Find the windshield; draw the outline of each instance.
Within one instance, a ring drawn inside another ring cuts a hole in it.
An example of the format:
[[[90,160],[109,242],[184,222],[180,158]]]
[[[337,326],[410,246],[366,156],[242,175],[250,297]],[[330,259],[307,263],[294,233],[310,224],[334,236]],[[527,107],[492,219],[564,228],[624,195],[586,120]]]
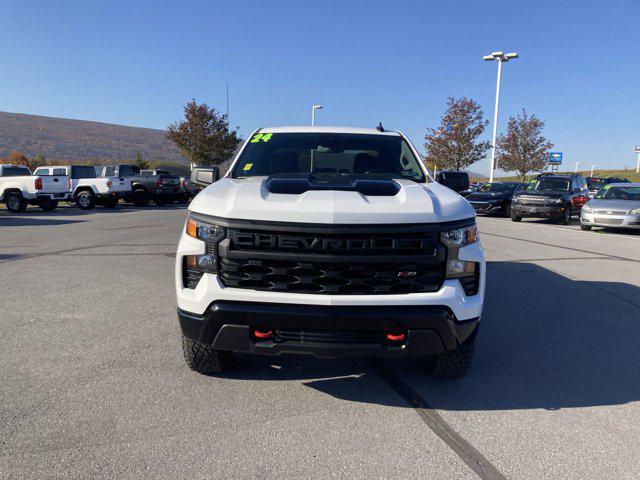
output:
[[[2,169],[2,176],[30,176],[31,174],[30,170],[26,167],[5,167],[3,168]]]
[[[484,193],[509,193],[513,191],[518,183],[487,183],[481,187],[478,191]]]
[[[88,166],[71,166],[71,178],[75,179],[88,178],[96,178],[96,171],[94,167]]]
[[[232,178],[252,176],[265,176],[284,173],[341,176],[351,175],[407,179],[424,183],[425,177],[416,157],[402,137],[385,135],[326,133],[259,133],[253,136],[243,151],[232,172]]]
[[[636,201],[640,201],[640,186],[609,186],[607,185],[596,194],[594,198],[599,199],[625,200]]]
[[[598,189],[599,189],[607,183],[607,179],[591,177],[587,179],[587,183],[589,188],[593,190]]]
[[[570,180],[566,178],[550,177],[541,177],[531,181],[527,187],[527,190],[544,191],[569,191],[570,187]]]

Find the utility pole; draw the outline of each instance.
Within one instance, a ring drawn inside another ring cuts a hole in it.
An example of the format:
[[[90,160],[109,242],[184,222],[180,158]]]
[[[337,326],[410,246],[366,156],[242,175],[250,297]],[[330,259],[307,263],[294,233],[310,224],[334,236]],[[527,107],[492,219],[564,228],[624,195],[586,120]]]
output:
[[[323,109],[323,106],[321,105],[313,105],[312,108],[312,115],[311,126],[315,126],[315,111],[318,109]]]
[[[578,171],[578,165],[582,162],[576,162],[575,164],[575,168],[574,173],[577,173]]]
[[[483,57],[483,60],[488,61],[498,61],[498,67],[496,87],[496,94],[494,112],[491,151],[490,163],[489,182],[493,182],[494,175],[494,171],[496,167],[495,160],[497,136],[497,127],[499,107],[499,103],[501,79],[501,74],[502,64],[514,59],[518,58],[518,54],[514,52],[505,54],[501,51],[497,51]]]

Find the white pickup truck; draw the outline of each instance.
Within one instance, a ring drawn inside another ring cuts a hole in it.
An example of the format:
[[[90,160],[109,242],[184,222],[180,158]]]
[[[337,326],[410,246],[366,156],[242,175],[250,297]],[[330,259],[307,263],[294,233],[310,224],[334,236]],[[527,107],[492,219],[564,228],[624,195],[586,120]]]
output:
[[[59,201],[69,200],[70,196],[68,189],[68,177],[61,175],[42,177],[34,176],[26,166],[18,165],[2,164],[0,168],[0,203],[5,203],[8,210],[14,213],[24,212],[29,204],[38,205],[45,211],[53,211],[57,206]]]
[[[82,209],[87,210],[91,209],[97,204],[101,204],[106,208],[114,208],[120,199],[131,193],[131,181],[127,179],[115,177],[98,178],[96,174],[95,168],[91,166],[85,166],[74,165],[70,166],[55,166],[39,167],[34,174],[44,178],[49,176],[64,175],[68,176],[68,189],[71,199]]]

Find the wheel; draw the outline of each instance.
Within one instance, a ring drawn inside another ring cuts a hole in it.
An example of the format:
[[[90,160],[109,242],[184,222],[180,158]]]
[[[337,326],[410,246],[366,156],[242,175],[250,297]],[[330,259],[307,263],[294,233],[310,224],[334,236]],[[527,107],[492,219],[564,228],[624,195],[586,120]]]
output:
[[[167,202],[167,198],[163,196],[159,196],[154,199],[154,203],[159,206],[167,205],[166,204]]]
[[[104,208],[111,209],[116,207],[118,203],[118,198],[113,196],[108,196],[110,197],[107,197],[102,200],[102,204]]]
[[[133,205],[137,207],[145,207],[149,204],[149,199],[147,193],[144,189],[138,189],[133,192]]]
[[[562,215],[559,219],[558,223],[564,225],[569,225],[571,221],[571,212],[570,207],[566,207]]]
[[[509,218],[511,215],[512,209],[510,204],[506,206],[505,212],[505,216]]]
[[[581,230],[585,231],[589,231],[593,228],[592,227],[591,225],[587,225],[581,224],[580,226]]]
[[[522,216],[517,215],[511,208],[510,210],[510,217],[513,222],[521,222],[522,220]]]
[[[463,377],[469,369],[471,365],[474,353],[475,343],[473,342],[468,344],[462,345],[455,350],[443,353],[430,358],[427,364],[427,373],[436,378],[444,378],[453,379]]]
[[[95,198],[92,192],[88,191],[81,191],[76,197],[76,202],[79,207],[84,210],[89,210],[94,208],[95,204]]]
[[[189,202],[189,195],[187,194],[183,194],[178,197],[178,203],[183,204],[188,204]]]
[[[13,213],[21,213],[26,210],[28,205],[27,201],[23,198],[22,194],[18,192],[12,192],[5,195],[5,203],[8,210]]]
[[[43,202],[39,204],[40,207],[43,211],[48,212],[52,211],[56,209],[58,205],[58,201],[48,200],[50,201]]]
[[[235,357],[233,352],[217,350],[208,345],[195,341],[189,339],[183,335],[182,338],[182,348],[185,360],[189,368],[194,371],[204,374],[211,373],[220,373],[231,369],[235,364]]]

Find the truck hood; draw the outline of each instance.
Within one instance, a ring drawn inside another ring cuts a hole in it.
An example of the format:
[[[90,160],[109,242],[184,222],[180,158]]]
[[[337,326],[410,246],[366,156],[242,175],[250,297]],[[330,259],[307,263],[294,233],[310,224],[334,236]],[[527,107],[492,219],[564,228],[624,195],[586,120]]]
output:
[[[475,212],[468,202],[455,192],[437,183],[420,184],[407,180],[396,180],[400,187],[398,194],[391,196],[368,196],[355,191],[313,190],[298,194],[278,194],[270,193],[265,186],[266,177],[230,178],[226,177],[211,185],[198,194],[190,205],[190,212],[225,218],[282,222],[335,224],[385,224],[434,223],[467,219],[475,216]]]

